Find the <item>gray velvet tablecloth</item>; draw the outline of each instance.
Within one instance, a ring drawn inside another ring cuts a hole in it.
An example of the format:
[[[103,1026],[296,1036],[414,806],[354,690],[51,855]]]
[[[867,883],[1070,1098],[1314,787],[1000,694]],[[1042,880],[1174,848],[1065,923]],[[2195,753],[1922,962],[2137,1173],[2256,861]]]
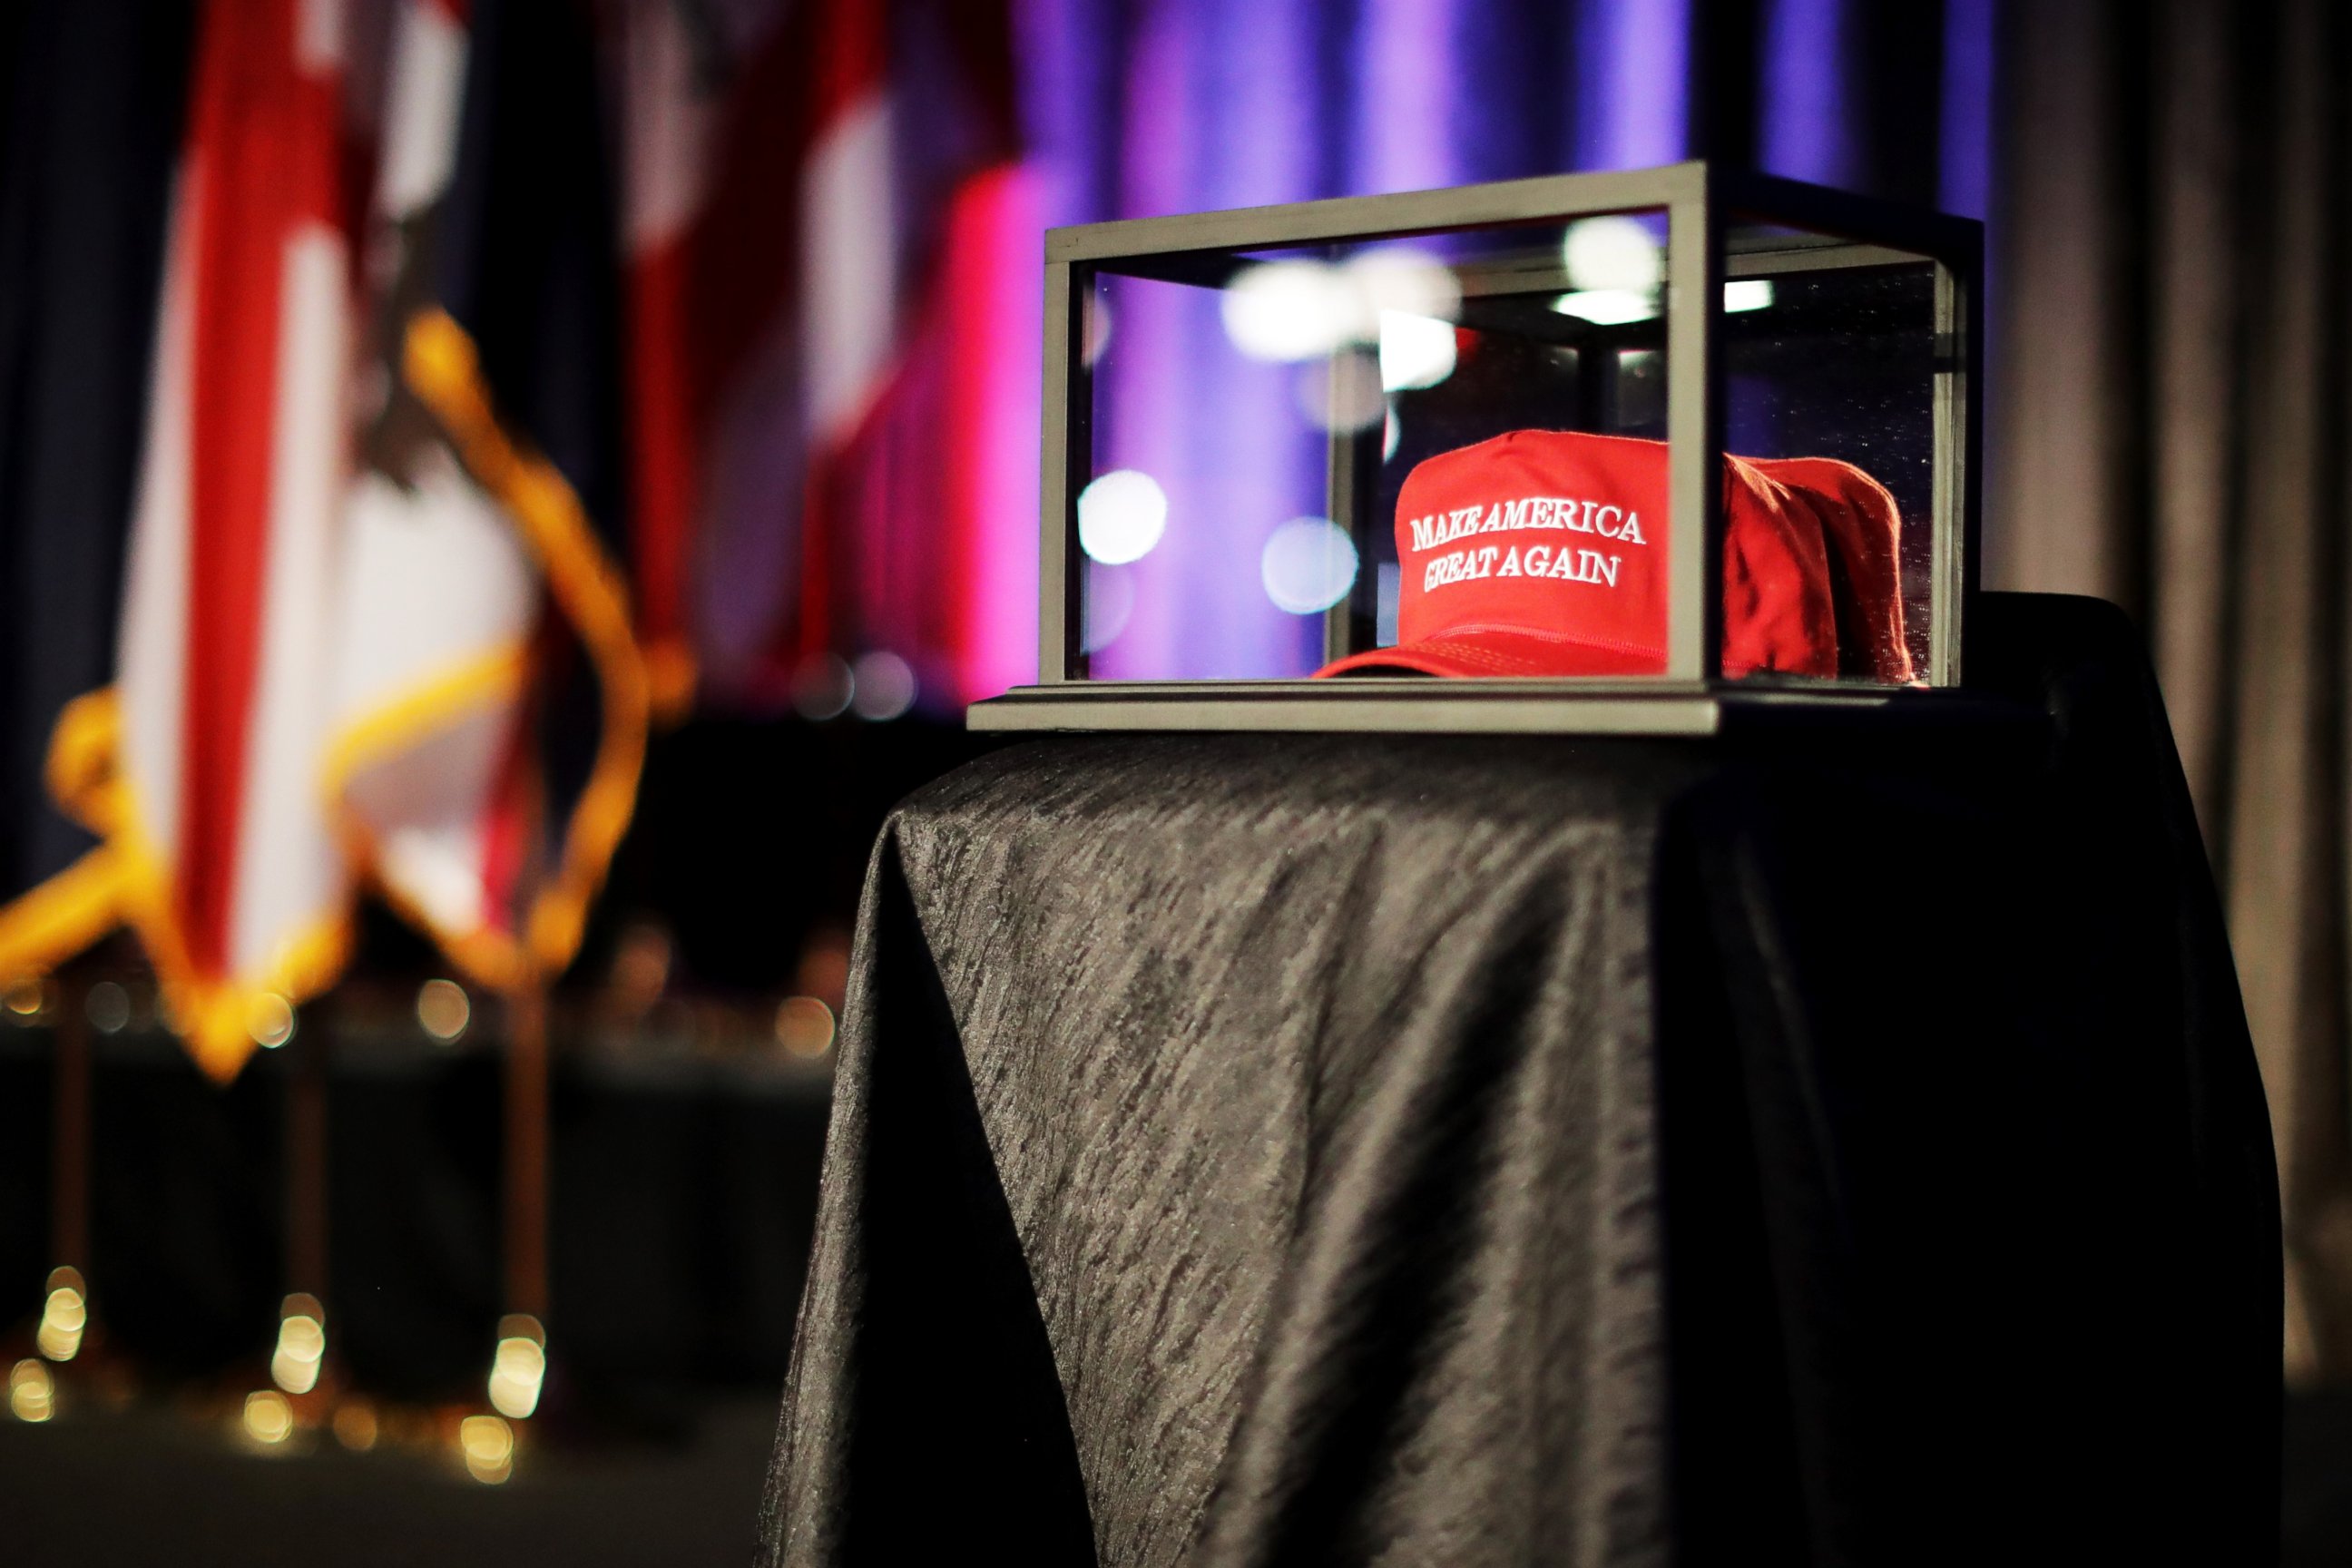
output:
[[[2153,689],[2121,617],[2075,602],[1987,599],[1983,672],[2017,710],[1673,742],[1248,736],[1059,740],[1001,752],[909,799],[875,847],[844,1030],[815,1249],[766,1507],[772,1563],[1581,1564],[2261,1560],[2275,1532],[2278,1245],[2267,1126],[2212,897]]]

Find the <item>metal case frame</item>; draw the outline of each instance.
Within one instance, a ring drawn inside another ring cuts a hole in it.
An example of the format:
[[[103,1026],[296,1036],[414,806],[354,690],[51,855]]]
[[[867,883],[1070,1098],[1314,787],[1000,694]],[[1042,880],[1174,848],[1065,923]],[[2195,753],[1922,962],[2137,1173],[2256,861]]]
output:
[[[1247,730],[1713,733],[1731,711],[1877,708],[1960,688],[1967,616],[1979,575],[1982,226],[1969,220],[1766,175],[1691,162],[1641,171],[1552,175],[1433,191],[1327,200],[1057,228],[1045,235],[1039,683],[972,705],[967,721],[973,731]],[[1668,225],[1666,294],[1670,560],[1667,671],[1647,679],[1095,681],[1085,679],[1076,498],[1091,475],[1092,405],[1080,313],[1097,268],[1192,282],[1229,251],[1558,222],[1637,210],[1664,211]],[[1724,421],[1719,303],[1725,280],[1804,269],[1916,263],[1936,265],[1930,683],[1926,690],[1718,677],[1722,627],[1720,484]],[[1835,237],[1833,242],[1726,255],[1726,226],[1732,216]]]

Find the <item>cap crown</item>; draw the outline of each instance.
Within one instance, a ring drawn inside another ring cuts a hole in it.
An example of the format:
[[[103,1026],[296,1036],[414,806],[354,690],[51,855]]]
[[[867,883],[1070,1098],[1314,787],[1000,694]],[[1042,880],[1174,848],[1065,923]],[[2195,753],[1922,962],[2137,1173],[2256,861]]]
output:
[[[1399,498],[1395,535],[1402,570],[1397,647],[1354,656],[1331,670],[1396,664],[1449,675],[1659,674],[1666,668],[1668,447],[1659,441],[1573,432],[1519,430],[1425,459],[1406,478]],[[1821,677],[1841,673],[1841,618],[1857,652],[1871,650],[1864,673],[1907,679],[1894,571],[1894,509],[1885,491],[1857,469],[1824,458],[1759,463],[1726,458],[1724,674],[1767,670]],[[1833,586],[1832,549],[1853,601],[1843,618]]]

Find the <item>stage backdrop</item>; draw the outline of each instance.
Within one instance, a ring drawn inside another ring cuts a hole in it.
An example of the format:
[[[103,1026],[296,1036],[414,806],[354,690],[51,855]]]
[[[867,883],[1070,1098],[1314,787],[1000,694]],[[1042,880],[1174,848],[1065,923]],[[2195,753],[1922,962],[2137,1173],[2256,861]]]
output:
[[[1549,173],[1640,167],[1696,155],[1981,216],[1986,204],[1991,0],[1954,0],[1890,8],[1853,0],[1589,0],[1574,5],[1475,0],[1333,0],[1274,6],[1250,0],[1026,0],[1015,7],[1024,132],[1046,222],[1060,224],[1433,187]],[[1311,626],[1271,603],[1256,580],[1261,552],[1279,520],[1318,504],[1320,458],[1301,450],[1286,488],[1262,401],[1281,389],[1223,363],[1190,363],[1181,379],[1165,369],[1186,359],[1175,300],[1123,295],[1100,363],[1097,446],[1110,465],[1154,475],[1169,500],[1166,534],[1142,560],[1089,566],[1095,602],[1115,607],[1087,630],[1102,674],[1275,675],[1297,666]],[[1236,451],[1266,480],[1249,506],[1188,504],[1187,485]],[[1218,623],[1204,634],[1200,607],[1214,605]]]
[[[1988,564],[1996,584],[2098,594],[2131,609],[2148,635],[2228,912],[2251,1030],[2263,1063],[2280,1165],[2288,1263],[2287,1369],[2298,1382],[2352,1378],[2352,1100],[2347,1099],[2352,900],[2345,869],[2352,783],[2346,752],[2352,681],[2346,429],[2352,414],[2352,319],[2344,282],[2352,265],[2352,131],[2342,85],[2352,77],[2352,19],[2328,0],[2168,0],[2153,5],[2035,5],[2012,7],[2000,54],[2016,64],[2001,113],[2005,290],[1993,323],[2009,351],[1996,371]]]

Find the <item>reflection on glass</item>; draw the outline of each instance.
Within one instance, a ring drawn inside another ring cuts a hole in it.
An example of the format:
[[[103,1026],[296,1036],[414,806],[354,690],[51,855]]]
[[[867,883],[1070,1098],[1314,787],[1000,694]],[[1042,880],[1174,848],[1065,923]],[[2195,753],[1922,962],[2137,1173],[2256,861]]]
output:
[[[1270,536],[1261,555],[1261,576],[1267,596],[1279,609],[1293,615],[1320,614],[1345,598],[1357,579],[1360,555],[1348,532],[1323,517],[1300,517],[1282,523]]]
[[[1078,533],[1082,549],[1095,561],[1114,566],[1139,560],[1158,543],[1166,525],[1169,506],[1164,491],[1150,475],[1132,469],[1115,469],[1090,481],[1081,492],[1077,501]]]
[[[1840,593],[1840,640],[1849,652],[1842,675],[1882,682],[1921,680],[1927,674],[1931,635],[1937,341],[1937,271],[1932,262],[1896,252],[1838,246],[1822,237],[1782,228],[1735,226],[1727,237],[1727,281],[1721,328],[1726,394],[1726,444],[1755,458],[1851,465],[1866,481],[1827,484],[1820,504],[1826,546],[1843,584],[1885,568],[1896,578],[1895,614],[1873,616],[1859,592]],[[1745,288],[1764,303],[1740,310],[1734,291]],[[1843,470],[1818,466],[1796,471],[1837,474]]]
[[[1518,637],[1612,645],[1609,658],[1352,663],[1347,668],[1458,675],[1660,674],[1665,663],[1668,224],[1652,211],[1385,241],[1188,253],[1099,267],[1087,275],[1082,343],[1087,441],[1076,478],[1085,674],[1105,679],[1302,679],[1370,651],[1490,622]],[[1935,273],[1929,262],[1791,232],[1733,228],[1719,308],[1727,427],[1725,674],[1888,683],[1919,679],[1926,668],[1934,456]],[[1534,470],[1417,511],[1412,492],[1440,489],[1511,441],[1551,454]],[[1411,525],[1475,507],[1486,536],[1428,555]]]

